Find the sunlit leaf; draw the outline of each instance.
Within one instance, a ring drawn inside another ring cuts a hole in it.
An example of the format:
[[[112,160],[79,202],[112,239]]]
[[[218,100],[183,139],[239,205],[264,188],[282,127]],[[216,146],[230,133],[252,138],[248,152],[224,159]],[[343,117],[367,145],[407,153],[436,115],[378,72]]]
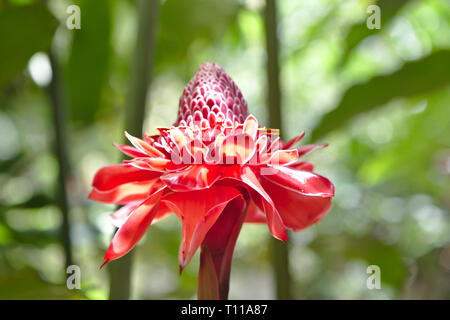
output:
[[[386,27],[389,23],[404,6],[409,3],[414,2],[411,0],[380,0],[375,3],[380,7],[381,17],[381,29],[369,29],[366,24],[366,19],[359,23],[352,26],[347,34],[345,43],[344,48],[344,53],[341,61],[344,65],[352,51],[361,41],[367,37],[371,36],[378,33]],[[369,17],[368,13],[365,17]]]

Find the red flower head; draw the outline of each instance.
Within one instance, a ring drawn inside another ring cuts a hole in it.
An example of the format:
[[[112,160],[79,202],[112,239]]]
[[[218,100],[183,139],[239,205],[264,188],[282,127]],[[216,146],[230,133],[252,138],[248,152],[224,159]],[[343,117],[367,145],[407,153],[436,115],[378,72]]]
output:
[[[105,263],[123,256],[135,246],[149,226],[174,212],[182,222],[182,240],[179,252],[179,262],[181,270],[188,263],[198,248],[202,245],[201,268],[210,271],[200,273],[199,293],[211,290],[202,286],[216,287],[207,297],[226,297],[233,249],[243,222],[262,222],[267,224],[273,236],[283,241],[287,240],[286,227],[298,231],[320,220],[329,210],[335,187],[328,179],[314,173],[312,164],[299,158],[320,145],[309,145],[296,148],[304,133],[283,144],[278,135],[278,130],[259,127],[256,117],[248,114],[247,105],[238,87],[219,65],[204,62],[181,95],[177,120],[171,128],[159,128],[159,134],[152,136],[144,136],[144,141],[125,133],[133,146],[117,145],[119,149],[132,158],[121,164],[103,167],[95,175],[90,198],[98,201],[125,205],[113,214],[112,219],[118,229],[105,255]]]

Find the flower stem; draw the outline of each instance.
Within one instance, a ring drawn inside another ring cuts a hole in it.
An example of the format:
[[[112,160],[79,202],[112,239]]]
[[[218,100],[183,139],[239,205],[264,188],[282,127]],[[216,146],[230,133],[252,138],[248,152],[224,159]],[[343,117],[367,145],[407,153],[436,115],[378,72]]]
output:
[[[267,62],[267,73],[268,95],[267,100],[269,116],[269,126],[273,128],[279,128],[281,133],[283,132],[282,128],[281,107],[281,93],[279,77],[280,72],[278,51],[279,47],[277,32],[277,15],[276,0],[266,0],[265,19]],[[276,285],[276,295],[277,299],[291,299],[290,288],[291,281],[289,271],[289,254],[287,245],[276,239],[271,239],[272,243],[272,254]]]
[[[227,205],[214,225],[207,234],[201,246],[200,264],[198,282],[198,300],[224,300],[228,299],[229,286],[232,257],[236,241],[244,221],[247,207],[247,202],[241,198],[236,198]]]
[[[138,29],[136,42],[136,46],[132,63],[130,78],[130,86],[126,104],[125,127],[128,132],[133,135],[141,135],[143,127],[143,120],[145,116],[145,111],[147,91],[149,87],[154,47],[159,6],[159,0],[138,0]],[[130,288],[132,264],[133,256],[131,252],[119,260],[111,263],[110,270],[110,299],[129,299],[130,295]]]

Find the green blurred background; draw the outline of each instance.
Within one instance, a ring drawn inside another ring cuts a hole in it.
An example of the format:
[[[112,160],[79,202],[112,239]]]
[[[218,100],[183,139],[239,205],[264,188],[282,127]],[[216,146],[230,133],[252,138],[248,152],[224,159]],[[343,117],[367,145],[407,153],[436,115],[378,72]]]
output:
[[[378,0],[381,11],[381,30],[369,30],[366,25],[368,0],[277,0],[277,5],[282,126],[283,136],[289,138],[306,130],[304,142],[329,143],[329,148],[316,151],[306,157],[316,164],[316,171],[330,178],[336,184],[336,197],[331,211],[321,222],[303,232],[289,234],[289,260],[291,297],[295,299],[450,299],[450,2],[446,0]],[[109,294],[108,267],[98,270],[114,230],[109,218],[115,207],[87,200],[93,175],[101,166],[120,162],[121,156],[112,143],[122,143],[135,54],[139,22],[142,15],[135,1],[127,0],[34,0],[0,0],[0,299],[107,299]],[[268,125],[266,29],[264,0],[160,0],[152,30],[155,42],[150,47],[149,85],[143,88],[146,100],[144,126],[146,132],[171,125],[176,118],[179,97],[184,86],[203,61],[219,63],[238,84],[247,100],[251,111],[263,125]],[[152,227],[134,251],[131,285],[131,299],[191,299],[196,297],[198,254],[179,277],[177,255],[181,234],[180,221],[173,215]],[[276,288],[269,242],[271,237],[265,225],[245,225],[238,239],[231,276],[230,299],[274,299]],[[66,266],[69,262],[81,267],[81,290],[69,290],[66,286]],[[81,30],[70,30],[66,27],[67,9],[72,3],[81,7]],[[381,290],[369,290],[366,285],[368,265],[378,265],[381,269]]]

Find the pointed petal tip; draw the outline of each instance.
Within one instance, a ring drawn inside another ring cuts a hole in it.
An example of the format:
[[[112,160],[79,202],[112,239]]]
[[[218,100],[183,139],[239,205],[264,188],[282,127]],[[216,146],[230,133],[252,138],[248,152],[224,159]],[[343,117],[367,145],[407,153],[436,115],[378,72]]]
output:
[[[179,265],[179,266],[179,274],[181,277],[184,267],[185,266]]]
[[[283,241],[285,245],[286,244],[287,244],[288,237],[286,229],[285,228],[282,236],[279,240]]]
[[[95,190],[93,188],[89,193],[88,195],[88,199],[96,201],[94,194],[95,194]]]
[[[110,263],[110,260],[106,259],[105,259],[105,260],[99,268],[100,271],[109,261]]]

